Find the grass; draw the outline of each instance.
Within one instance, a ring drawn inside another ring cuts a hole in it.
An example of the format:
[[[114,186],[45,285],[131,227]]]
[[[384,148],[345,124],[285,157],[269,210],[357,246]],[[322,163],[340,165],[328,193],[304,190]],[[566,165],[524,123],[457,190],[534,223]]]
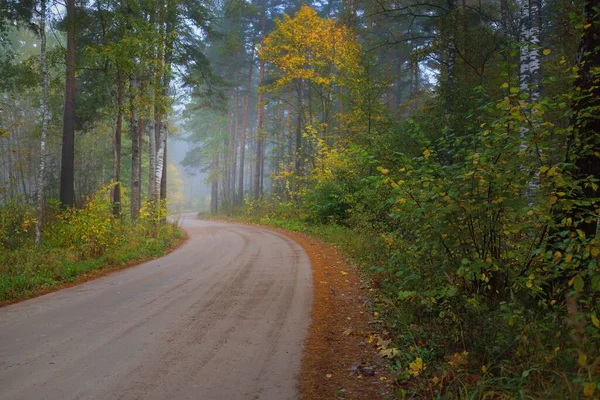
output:
[[[184,237],[183,231],[173,224],[166,224],[158,229],[156,237],[133,227],[124,231],[116,244],[106,247],[102,254],[92,257],[82,255],[81,249],[57,247],[50,244],[37,250],[32,243],[28,243],[16,249],[0,253],[0,304],[20,300],[78,280],[84,275],[91,273],[97,273],[103,270],[122,268],[135,262],[154,258],[164,255],[168,250],[182,241]]]

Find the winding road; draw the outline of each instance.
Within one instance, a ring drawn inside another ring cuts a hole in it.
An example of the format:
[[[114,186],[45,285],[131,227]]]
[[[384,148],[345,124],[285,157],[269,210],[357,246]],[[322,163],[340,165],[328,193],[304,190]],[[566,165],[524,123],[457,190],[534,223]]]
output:
[[[0,399],[61,399],[142,399],[173,400],[296,399],[303,344],[308,330],[312,297],[312,276],[310,262],[302,248],[290,239],[268,230],[241,225],[197,220],[191,215],[183,215],[180,222],[190,236],[187,243],[169,255],[89,282],[0,309]]]

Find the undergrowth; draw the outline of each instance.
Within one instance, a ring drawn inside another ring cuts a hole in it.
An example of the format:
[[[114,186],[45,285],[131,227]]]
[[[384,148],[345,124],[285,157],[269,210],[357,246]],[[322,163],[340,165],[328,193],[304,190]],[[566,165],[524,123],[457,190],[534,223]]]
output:
[[[49,204],[46,209],[40,248],[34,246],[35,211],[23,204],[11,203],[0,206],[0,298],[0,302],[17,300],[55,286],[74,281],[81,275],[104,268],[123,266],[135,260],[153,258],[163,255],[167,250],[181,240],[183,233],[175,223],[154,224],[149,213],[144,212],[135,224],[122,218],[115,218],[112,214],[112,207],[108,197],[110,186],[99,192],[80,209],[61,210],[56,204]]]

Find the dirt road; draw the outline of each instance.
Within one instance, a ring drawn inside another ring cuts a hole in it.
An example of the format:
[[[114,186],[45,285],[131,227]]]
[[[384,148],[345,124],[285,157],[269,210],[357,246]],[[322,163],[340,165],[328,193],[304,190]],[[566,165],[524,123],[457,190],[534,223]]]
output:
[[[298,397],[297,385],[303,344],[308,327],[312,296],[312,277],[310,263],[301,247],[289,239],[264,229],[225,223],[198,221],[187,215],[181,223],[191,237],[184,246],[167,256],[87,283],[0,309],[0,399],[147,399],[173,400],[294,399]]]

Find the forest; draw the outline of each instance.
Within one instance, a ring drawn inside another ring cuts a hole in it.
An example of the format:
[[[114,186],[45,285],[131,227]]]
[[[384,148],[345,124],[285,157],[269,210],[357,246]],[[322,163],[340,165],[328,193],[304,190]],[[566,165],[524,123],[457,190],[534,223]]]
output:
[[[385,353],[397,398],[575,399],[600,397],[600,118],[600,7],[591,0],[29,0],[0,2],[0,302],[17,300],[109,264],[122,265],[139,258],[160,256],[186,236],[166,215],[199,211],[202,217],[251,222],[304,232],[335,245],[355,264],[373,290],[370,312],[376,314],[391,344]],[[176,159],[172,146],[186,149]],[[188,190],[191,181],[203,190]]]

